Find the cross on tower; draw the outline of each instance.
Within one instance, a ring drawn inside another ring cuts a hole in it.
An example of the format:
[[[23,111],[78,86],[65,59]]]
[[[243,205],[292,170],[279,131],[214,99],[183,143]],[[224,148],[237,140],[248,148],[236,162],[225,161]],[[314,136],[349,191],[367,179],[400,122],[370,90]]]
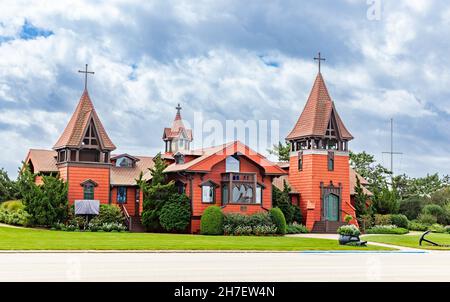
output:
[[[86,74],[85,75],[85,90],[87,90],[87,75],[90,74],[94,74],[94,72],[90,71],[88,71],[88,64],[85,65],[85,69],[84,71],[80,70],[77,72],[82,73]]]
[[[318,57],[314,57],[314,60],[317,60],[318,62],[319,74],[321,71],[321,61],[325,61],[326,59],[321,57],[321,53],[319,51],[318,53]]]
[[[178,102],[177,108],[176,106],[175,110],[176,109],[178,114],[179,114],[182,108]]]

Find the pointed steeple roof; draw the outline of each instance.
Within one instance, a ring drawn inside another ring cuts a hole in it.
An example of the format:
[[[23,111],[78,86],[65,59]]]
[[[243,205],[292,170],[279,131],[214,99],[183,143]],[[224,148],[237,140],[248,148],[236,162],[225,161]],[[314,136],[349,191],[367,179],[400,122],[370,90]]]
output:
[[[117,148],[111,141],[96,112],[87,90],[84,91],[74,112],[64,131],[52,149],[58,149],[66,147],[80,147],[86,130],[92,120],[97,132],[102,149],[111,151]]]
[[[181,116],[181,110],[182,108],[179,103],[176,108],[177,112],[173,122],[171,128],[165,128],[164,130],[163,139],[166,140],[170,140],[176,137],[177,137],[184,131],[187,137],[187,139],[192,141],[192,130],[190,129],[186,129],[184,125],[183,120]]]
[[[345,126],[337,112],[333,102],[329,94],[321,73],[319,72],[316,78],[307,102],[298,120],[293,129],[286,138],[286,140],[291,140],[310,136],[321,137],[325,135],[329,121],[334,116],[338,129],[338,134],[341,139],[348,140],[354,139]]]

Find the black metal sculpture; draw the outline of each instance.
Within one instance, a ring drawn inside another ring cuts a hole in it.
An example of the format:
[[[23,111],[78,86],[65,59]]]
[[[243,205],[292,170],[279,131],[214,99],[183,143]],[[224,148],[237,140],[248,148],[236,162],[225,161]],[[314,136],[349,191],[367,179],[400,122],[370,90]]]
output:
[[[441,247],[450,247],[450,245],[443,245],[439,244],[427,239],[425,239],[425,236],[432,232],[429,230],[425,232],[424,232],[420,238],[419,241],[419,245],[422,246],[422,243],[423,241],[428,243],[434,246]]]

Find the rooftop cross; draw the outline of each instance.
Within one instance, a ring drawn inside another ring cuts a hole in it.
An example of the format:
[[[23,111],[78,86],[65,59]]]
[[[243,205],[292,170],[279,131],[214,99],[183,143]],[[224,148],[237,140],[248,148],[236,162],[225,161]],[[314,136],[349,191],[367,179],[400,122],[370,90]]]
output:
[[[326,59],[321,57],[321,53],[319,51],[318,56],[319,57],[316,57],[313,59],[318,61],[319,74],[321,71],[321,61],[325,61]]]
[[[176,109],[178,114],[179,114],[182,108],[178,102],[177,108],[176,106],[175,110]]]
[[[87,90],[87,75],[90,74],[94,74],[94,72],[90,71],[88,71],[88,64],[85,65],[85,69],[84,71],[80,70],[77,72],[82,73],[86,74],[85,75],[85,90]]]

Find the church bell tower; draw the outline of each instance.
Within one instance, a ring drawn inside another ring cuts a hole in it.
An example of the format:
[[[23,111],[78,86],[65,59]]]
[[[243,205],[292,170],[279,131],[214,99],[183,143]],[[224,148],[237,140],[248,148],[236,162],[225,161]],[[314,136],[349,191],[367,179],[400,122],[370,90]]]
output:
[[[319,60],[319,71],[306,104],[295,126],[286,138],[290,145],[290,157],[289,182],[293,190],[300,192],[300,204],[305,224],[309,230],[326,231],[329,225],[339,225],[347,214],[355,218],[355,211],[350,202],[350,186],[348,142],[353,138],[341,119],[329,94],[320,69],[320,62],[325,59],[319,57],[314,59]]]

